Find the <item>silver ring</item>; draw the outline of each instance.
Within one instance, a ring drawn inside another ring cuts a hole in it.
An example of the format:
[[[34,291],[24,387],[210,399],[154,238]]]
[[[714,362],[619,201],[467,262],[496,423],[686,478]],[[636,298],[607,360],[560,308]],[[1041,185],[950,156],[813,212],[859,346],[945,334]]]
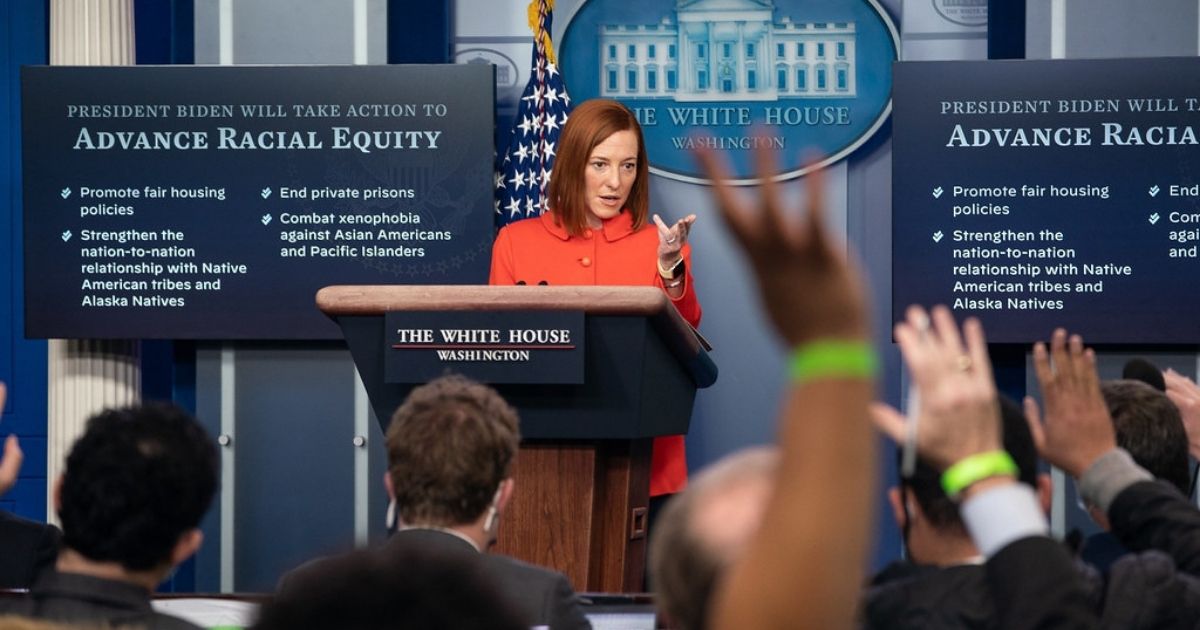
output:
[[[929,316],[922,312],[919,316],[915,325],[917,332],[923,335],[929,331],[931,324]]]
[[[671,238],[666,239],[665,243],[669,244],[673,244],[677,239],[675,236],[669,237]]]

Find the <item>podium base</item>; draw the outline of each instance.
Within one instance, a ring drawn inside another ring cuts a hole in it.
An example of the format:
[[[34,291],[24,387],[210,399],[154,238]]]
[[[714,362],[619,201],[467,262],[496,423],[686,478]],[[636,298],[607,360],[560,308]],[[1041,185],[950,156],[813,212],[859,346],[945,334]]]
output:
[[[652,439],[563,442],[526,442],[521,448],[514,466],[515,491],[501,523],[494,551],[561,572],[568,576],[577,591],[627,593],[643,591],[647,537],[646,531]]]

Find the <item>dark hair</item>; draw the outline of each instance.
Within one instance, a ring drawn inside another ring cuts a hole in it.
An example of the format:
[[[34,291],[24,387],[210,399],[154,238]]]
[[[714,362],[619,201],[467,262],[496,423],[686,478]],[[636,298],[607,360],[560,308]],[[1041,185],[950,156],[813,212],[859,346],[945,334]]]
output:
[[[913,477],[900,479],[903,490],[913,495],[929,523],[939,530],[956,530],[965,533],[965,526],[960,516],[959,505],[947,497],[941,485],[941,472],[919,457]],[[1022,409],[1017,403],[1002,395],[999,399],[1003,446],[1017,465],[1019,471],[1018,480],[1036,489],[1038,472],[1038,456],[1029,427]]]
[[[216,449],[206,432],[186,411],[172,404],[155,403],[103,411],[88,420],[84,434],[76,441],[68,455],[61,488],[59,514],[62,524],[64,545],[93,561],[116,562],[128,570],[149,570],[167,563],[181,535],[198,525],[209,506],[218,484]]]
[[[493,389],[458,375],[441,377],[414,389],[393,415],[386,437],[390,475],[400,516],[404,523],[451,526],[473,522],[489,507],[501,482],[507,478],[520,441],[518,413]]]
[[[634,230],[640,229],[648,219],[649,197],[648,192],[649,180],[648,161],[642,130],[634,114],[620,102],[604,99],[591,99],[580,104],[572,110],[560,134],[556,158],[547,191],[550,209],[559,223],[570,235],[581,236],[587,227],[589,210],[585,198],[585,170],[593,149],[615,133],[622,131],[633,131],[638,143],[637,174],[626,202],[628,211],[632,213]]]
[[[1186,495],[1190,489],[1187,435],[1178,409],[1164,393],[1141,381],[1122,379],[1102,382],[1101,390],[1113,421],[1118,446],[1128,451],[1137,463],[1156,477],[1172,484]]]
[[[361,551],[322,561],[309,577],[290,582],[275,600],[265,605],[254,628],[258,630],[291,630],[297,628],[335,628],[347,630],[385,630],[395,628],[417,628],[425,630],[516,630],[528,627],[510,607],[494,583],[483,570],[481,558],[462,555],[450,555],[422,548],[402,548],[375,552]]]

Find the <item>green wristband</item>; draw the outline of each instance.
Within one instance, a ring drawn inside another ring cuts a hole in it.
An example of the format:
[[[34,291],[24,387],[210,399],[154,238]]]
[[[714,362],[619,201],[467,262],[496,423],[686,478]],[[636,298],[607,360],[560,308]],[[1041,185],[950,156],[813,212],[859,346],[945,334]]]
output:
[[[1017,466],[1012,458],[1006,451],[996,450],[971,455],[955,463],[944,472],[941,478],[942,487],[948,497],[956,501],[962,492],[971,485],[988,478],[999,476],[1017,476],[1019,471]]]
[[[789,374],[794,381],[803,382],[823,378],[872,378],[877,370],[878,361],[871,343],[864,341],[825,339],[804,344],[794,349],[789,359]]]

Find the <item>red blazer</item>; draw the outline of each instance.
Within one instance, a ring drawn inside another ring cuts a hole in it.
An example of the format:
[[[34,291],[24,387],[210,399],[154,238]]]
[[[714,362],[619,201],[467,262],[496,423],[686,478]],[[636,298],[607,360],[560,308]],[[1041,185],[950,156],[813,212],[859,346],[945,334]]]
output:
[[[631,213],[625,212],[605,222],[600,230],[588,230],[583,237],[572,237],[562,226],[556,225],[554,215],[548,211],[540,217],[521,220],[502,228],[494,243],[489,283],[495,285],[523,284],[656,286],[665,291],[661,277],[657,271],[658,229],[652,223],[633,231]],[[686,486],[687,470],[683,436],[666,436],[655,439],[652,457],[650,496],[680,492]],[[702,312],[693,284],[690,246],[685,244],[682,252],[686,267],[682,296],[671,300],[679,312],[692,326],[699,326]]]

